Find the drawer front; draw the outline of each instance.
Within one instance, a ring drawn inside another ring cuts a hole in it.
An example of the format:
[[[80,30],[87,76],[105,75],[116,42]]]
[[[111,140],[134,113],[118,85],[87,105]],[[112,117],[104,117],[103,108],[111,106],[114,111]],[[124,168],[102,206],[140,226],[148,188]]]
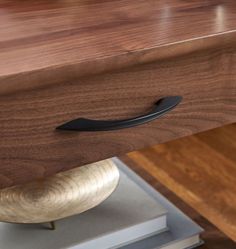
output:
[[[192,54],[186,56],[148,64],[115,72],[78,79],[56,85],[49,85],[45,87],[26,91],[20,91],[6,95],[0,95],[0,188],[18,184],[92,162],[118,155],[147,146],[163,142],[202,131],[236,121],[236,50],[230,48]],[[143,125],[121,130],[90,132],[62,131],[54,129],[59,125],[80,117],[100,120],[123,119],[129,118],[143,114],[149,111],[158,99],[170,95],[183,95],[183,101],[173,110],[161,118]]]

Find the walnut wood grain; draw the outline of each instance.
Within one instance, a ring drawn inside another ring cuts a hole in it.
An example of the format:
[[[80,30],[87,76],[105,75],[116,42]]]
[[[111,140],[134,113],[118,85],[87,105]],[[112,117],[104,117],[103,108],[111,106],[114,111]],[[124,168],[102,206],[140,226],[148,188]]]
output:
[[[43,86],[49,84],[57,84],[66,80],[73,80],[79,76],[97,73],[161,59],[171,57],[214,47],[224,46],[230,43],[235,43],[236,37],[236,17],[235,13],[236,5],[235,0],[196,0],[192,1],[174,0],[146,0],[84,1],[70,0],[56,1],[40,0],[34,1],[0,0],[0,92],[12,92],[24,89],[31,89],[37,86]]]
[[[128,153],[129,158],[144,168],[158,180],[203,215],[236,242],[236,188],[235,184],[236,178],[236,124],[232,124],[205,132],[183,138],[163,144],[158,145],[135,152]]]
[[[47,176],[72,168],[128,152],[150,145],[164,142],[236,121],[236,52],[234,47],[227,47],[199,52],[153,63],[95,76],[85,77],[55,85],[40,87],[28,91],[22,90],[16,93],[0,94],[0,187],[2,188]],[[160,119],[141,126],[117,131],[85,133],[55,131],[56,126],[80,117],[95,119],[122,119],[140,115],[150,110],[158,99],[170,95],[183,95],[183,101],[176,109]]]
[[[156,190],[162,194],[182,211],[202,227],[206,230],[201,234],[201,238],[204,240],[205,244],[199,247],[199,249],[235,249],[235,242],[228,237],[221,231],[212,223],[199,212],[201,212],[196,204],[191,207],[191,202],[183,202],[183,196],[179,197],[176,195],[179,189],[176,185],[174,189],[170,190],[170,188],[167,188],[166,182],[163,184],[158,181],[157,175],[154,171],[149,168],[145,167],[145,163],[139,161],[138,164],[136,160],[132,160],[130,156],[122,156],[120,159],[124,162],[133,170],[137,173],[146,181],[153,186]],[[188,194],[188,187],[185,191],[186,197]],[[218,220],[218,215],[215,215],[215,222],[217,218]],[[191,188],[191,185],[187,186]],[[212,193],[207,192],[211,195]]]

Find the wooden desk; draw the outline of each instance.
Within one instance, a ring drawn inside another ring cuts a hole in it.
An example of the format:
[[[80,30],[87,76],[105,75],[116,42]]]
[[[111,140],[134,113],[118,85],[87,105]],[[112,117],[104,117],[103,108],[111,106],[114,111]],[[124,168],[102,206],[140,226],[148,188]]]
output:
[[[235,122],[236,117],[236,4],[234,0],[212,1],[152,0],[82,1],[70,0],[58,1],[42,0],[32,1],[0,0],[0,188],[21,184],[89,163],[115,156],[147,146],[168,141],[216,127]],[[164,117],[143,125],[127,129],[102,132],[79,132],[56,131],[57,126],[80,117],[101,120],[126,119],[147,113],[158,99],[171,95],[179,95],[183,97],[182,103]],[[196,215],[195,220],[200,224],[209,228],[207,235],[209,245],[204,246],[209,249],[222,248],[233,249],[235,245],[211,225],[187,208],[183,209],[189,214]],[[177,198],[161,187],[158,186],[173,202]],[[148,182],[154,182],[145,172],[141,174]],[[215,241],[216,234],[219,239]]]
[[[121,154],[150,145],[164,142],[236,121],[236,51],[235,47],[236,35],[235,1],[181,1],[177,0],[149,1],[56,1],[41,0],[30,2],[11,0],[0,0],[0,177],[0,188],[26,182],[72,168]],[[170,95],[181,95],[184,99],[177,108],[162,118],[138,127],[108,132],[67,132],[55,131],[56,127],[68,121],[81,117],[93,119],[125,119],[146,113],[159,99]]]

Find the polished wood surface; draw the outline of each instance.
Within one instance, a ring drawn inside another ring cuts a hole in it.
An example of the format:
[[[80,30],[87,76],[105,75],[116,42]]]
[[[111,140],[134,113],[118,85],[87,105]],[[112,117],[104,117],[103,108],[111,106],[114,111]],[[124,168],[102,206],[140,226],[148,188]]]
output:
[[[236,188],[235,184],[236,180],[236,124],[234,124],[192,136],[173,141],[167,143],[128,154],[129,159],[137,164],[150,174],[154,178],[158,181],[163,184],[191,206],[199,213],[210,221],[230,237],[236,242]],[[207,225],[206,228],[206,236],[209,236],[216,244],[221,241]],[[223,243],[221,249],[232,248]]]
[[[110,73],[88,77],[81,78],[77,81],[65,82],[57,85],[47,86],[31,90],[5,94],[0,99],[0,187],[2,188],[51,175],[55,173],[132,151],[147,146],[164,142],[236,121],[236,49],[229,47],[193,53],[176,58],[126,69]],[[170,95],[178,95],[183,96],[183,102],[168,114],[157,120],[141,126],[121,130],[106,132],[70,132],[54,130],[58,126],[69,121],[80,117],[105,120],[130,118],[149,112],[158,99]]]
[[[0,93],[11,92],[19,90],[32,88],[48,84],[56,84],[68,79],[72,80],[81,75],[96,73],[165,58],[201,50],[208,48],[223,46],[230,43],[235,44],[236,36],[236,17],[235,13],[236,5],[235,0],[196,0],[192,1],[172,0],[138,0],[134,1],[126,0],[104,1],[86,1],[66,0],[58,1],[40,0],[34,1],[0,0]]]
[[[115,164],[111,159],[101,161],[61,173],[59,173],[54,176],[37,181],[4,189],[0,191],[0,222],[26,223],[43,223],[57,220],[84,212],[98,205],[111,195],[117,186],[119,181],[119,171]]]
[[[152,170],[146,168],[144,164],[143,165],[139,164],[128,156],[122,156],[120,159],[126,163],[129,167],[137,173],[150,184],[159,192],[175,205],[181,210],[198,224],[206,231],[202,233],[201,238],[204,240],[205,244],[198,248],[201,249],[235,249],[235,242],[232,240],[221,231],[217,227],[211,223],[199,213],[197,207],[191,207],[185,202],[179,198],[176,194],[176,190],[170,191],[165,185],[160,183],[155,175],[153,175]],[[186,191],[187,194],[187,188]]]

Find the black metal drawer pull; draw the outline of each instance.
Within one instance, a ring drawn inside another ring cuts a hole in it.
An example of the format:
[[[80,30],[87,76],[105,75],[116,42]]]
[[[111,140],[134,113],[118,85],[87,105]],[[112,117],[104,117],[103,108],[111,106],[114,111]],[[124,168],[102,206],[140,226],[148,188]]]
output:
[[[181,96],[170,96],[161,99],[157,101],[153,110],[149,113],[144,115],[129,119],[123,120],[110,120],[105,121],[99,120],[92,120],[83,118],[79,118],[68,122],[56,128],[61,130],[84,131],[104,131],[121,129],[140,125],[149,122],[158,118],[165,114],[171,110],[175,107],[181,102],[182,98]]]

